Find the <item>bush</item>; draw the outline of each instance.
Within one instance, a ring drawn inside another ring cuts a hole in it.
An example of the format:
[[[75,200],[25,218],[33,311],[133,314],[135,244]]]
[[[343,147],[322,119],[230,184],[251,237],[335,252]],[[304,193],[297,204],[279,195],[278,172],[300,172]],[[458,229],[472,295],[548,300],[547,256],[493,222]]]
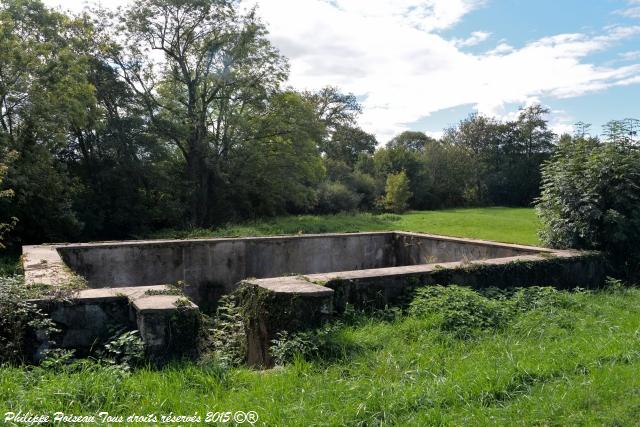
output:
[[[601,144],[592,140],[578,139],[561,144],[550,160],[543,167],[542,192],[535,204],[543,225],[540,236],[544,243],[553,247],[601,250],[607,254],[613,268],[627,276],[637,276],[640,271],[640,247],[637,243],[640,239],[640,152],[637,148],[621,146],[610,143]]]
[[[504,325],[509,317],[510,309],[509,305],[499,300],[491,299],[483,296],[469,288],[454,285],[445,287],[438,285],[419,288],[409,308],[409,314],[419,317],[433,316],[440,329],[451,333],[460,338],[468,338],[474,336],[476,331],[494,329],[498,328]]]
[[[204,359],[214,359],[221,367],[237,366],[241,365],[245,360],[247,342],[241,310],[237,303],[236,297],[232,294],[222,296],[218,302],[215,314],[212,318],[205,318],[206,324],[202,331],[204,335],[200,341],[201,348],[200,351]]]
[[[361,200],[361,196],[360,196],[341,183],[328,181],[320,185],[318,197],[318,203],[317,210],[322,213],[335,213],[343,211],[352,211],[356,210]]]
[[[387,177],[385,189],[385,194],[383,202],[385,210],[397,213],[403,212],[407,209],[409,200],[412,196],[410,189],[409,180],[405,172],[402,171],[396,174],[391,174]]]
[[[340,322],[334,322],[317,329],[308,331],[301,331],[290,333],[287,331],[282,331],[277,334],[276,338],[271,341],[271,346],[269,351],[277,365],[281,366],[292,361],[297,357],[301,357],[305,359],[328,359],[342,355],[345,350],[343,345],[340,341],[338,332],[344,325]]]
[[[375,208],[376,199],[381,195],[381,189],[379,189],[375,179],[371,175],[357,171],[350,175],[348,180],[349,186],[360,198],[360,209],[365,210],[370,210]]]
[[[54,323],[39,309],[34,304],[28,303],[27,299],[36,296],[31,294],[30,289],[25,286],[22,276],[0,276],[0,362],[17,362],[23,359],[29,336],[29,331],[35,330],[44,335],[48,336],[55,331]]]
[[[118,333],[112,337],[112,339],[104,345],[104,349],[99,353],[100,359],[115,365],[120,365],[127,369],[139,366],[145,361],[145,352],[144,343],[141,338],[138,330],[133,330],[122,333]]]

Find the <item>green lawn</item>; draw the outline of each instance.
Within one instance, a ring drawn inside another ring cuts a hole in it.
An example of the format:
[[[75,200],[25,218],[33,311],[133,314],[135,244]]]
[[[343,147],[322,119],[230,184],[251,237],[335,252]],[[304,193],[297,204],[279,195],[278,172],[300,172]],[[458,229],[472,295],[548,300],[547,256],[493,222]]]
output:
[[[449,296],[432,304],[426,312],[400,312],[391,310],[373,315],[353,314],[331,331],[318,353],[296,359],[282,367],[260,372],[242,368],[226,368],[214,361],[178,364],[159,370],[145,368],[126,373],[92,363],[59,369],[0,367],[0,413],[15,411],[50,414],[57,411],[86,415],[107,411],[113,415],[151,414],[200,415],[217,411],[257,411],[260,425],[280,426],[339,425],[355,426],[392,425],[424,426],[429,425],[590,425],[634,426],[640,417],[640,290],[615,288],[596,292],[556,292],[547,297],[484,296],[468,291],[462,296]],[[401,216],[341,215],[325,217],[299,216],[208,231],[191,231],[192,236],[403,229],[531,244],[536,244],[536,218],[530,209],[491,208],[409,213]],[[482,320],[484,329],[475,328]]]
[[[203,414],[209,411],[254,410],[260,415],[260,425],[364,425],[506,425],[636,425],[640,416],[640,291],[634,289],[626,292],[561,293],[560,303],[546,303],[510,318],[501,327],[478,332],[465,340],[442,328],[442,320],[437,312],[432,316],[397,315],[395,319],[360,319],[338,329],[333,335],[337,348],[330,360],[298,360],[284,367],[264,372],[236,368],[224,369],[211,362],[205,365],[184,364],[157,371],[143,368],[125,376],[92,364],[77,371],[10,368],[0,369],[0,410],[86,414],[107,411],[113,414]]]
[[[172,237],[250,236],[286,234],[399,230],[431,233],[453,236],[486,239],[504,242],[537,245],[541,244],[536,236],[539,224],[535,211],[529,208],[513,208],[494,207],[484,208],[455,209],[435,211],[414,211],[399,215],[384,214],[380,215],[365,214],[305,215],[281,217],[267,220],[230,225],[216,229],[199,229],[184,231],[167,230],[155,234],[151,237],[165,238]]]

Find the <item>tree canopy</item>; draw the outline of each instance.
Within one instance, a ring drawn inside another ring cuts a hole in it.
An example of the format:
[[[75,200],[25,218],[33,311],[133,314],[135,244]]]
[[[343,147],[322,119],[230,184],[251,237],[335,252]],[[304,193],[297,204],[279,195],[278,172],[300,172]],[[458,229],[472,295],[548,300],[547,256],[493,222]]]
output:
[[[141,0],[121,10],[91,9],[76,16],[47,8],[40,0],[0,0],[0,196],[0,215],[1,231],[15,226],[6,241],[11,244],[137,237],[162,228],[214,227],[225,222],[280,214],[385,209],[384,198],[400,200],[392,209],[433,209],[473,205],[529,206],[540,193],[540,166],[572,136],[557,136],[548,128],[549,110],[539,104],[523,108],[514,120],[503,121],[473,113],[436,139],[420,131],[406,130],[387,141],[380,141],[358,123],[362,109],[358,96],[331,85],[302,92],[287,86],[289,62],[270,41],[256,9],[242,10],[236,0]],[[638,143],[638,120],[614,120],[605,125],[604,140],[629,150]],[[575,126],[580,138],[590,139],[588,123]]]

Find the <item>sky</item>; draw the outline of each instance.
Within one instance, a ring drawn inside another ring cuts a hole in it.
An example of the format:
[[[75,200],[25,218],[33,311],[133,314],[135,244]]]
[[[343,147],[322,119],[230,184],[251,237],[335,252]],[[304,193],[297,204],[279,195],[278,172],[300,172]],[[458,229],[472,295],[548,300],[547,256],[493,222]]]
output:
[[[434,136],[475,112],[506,120],[515,118],[519,108],[539,102],[551,110],[550,124],[555,133],[572,132],[574,123],[581,121],[592,124],[592,133],[600,134],[602,125],[611,119],[640,118],[640,0],[242,0],[245,7],[256,4],[260,15],[267,26],[272,43],[289,59],[291,68],[288,84],[297,89],[316,90],[330,84],[357,96],[364,108],[358,123],[383,143],[404,130],[419,130]],[[83,0],[44,0],[50,6],[78,12],[87,2]],[[103,6],[127,5],[128,0],[101,1]]]

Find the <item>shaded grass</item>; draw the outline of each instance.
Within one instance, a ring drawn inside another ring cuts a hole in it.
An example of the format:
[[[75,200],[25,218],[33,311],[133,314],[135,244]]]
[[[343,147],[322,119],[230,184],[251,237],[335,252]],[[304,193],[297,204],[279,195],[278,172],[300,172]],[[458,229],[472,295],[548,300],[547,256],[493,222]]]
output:
[[[265,425],[608,425],[636,425],[640,409],[640,289],[624,291],[561,293],[561,302],[534,306],[511,317],[508,323],[497,329],[487,328],[464,340],[440,327],[438,313],[400,316],[388,321],[363,317],[336,330],[334,339],[346,349],[342,357],[328,361],[319,359],[298,359],[283,368],[260,372],[237,368],[224,369],[214,363],[203,365],[177,364],[158,371],[142,369],[129,374],[120,374],[88,364],[78,372],[54,372],[41,369],[0,368],[0,411],[15,410],[38,412],[62,411],[85,414],[106,410],[114,414],[148,413],[203,414],[209,411],[256,410]]]
[[[454,209],[434,211],[412,211],[401,215],[385,214],[378,215],[367,213],[324,215],[304,215],[280,217],[237,224],[232,224],[214,229],[166,230],[155,233],[150,236],[156,238],[193,238],[216,237],[259,236],[305,233],[303,234],[339,232],[378,231],[396,230],[421,232],[453,236],[493,240],[503,242],[536,245],[540,244],[537,234],[539,223],[534,210],[529,208],[514,208],[492,207],[484,208]]]

